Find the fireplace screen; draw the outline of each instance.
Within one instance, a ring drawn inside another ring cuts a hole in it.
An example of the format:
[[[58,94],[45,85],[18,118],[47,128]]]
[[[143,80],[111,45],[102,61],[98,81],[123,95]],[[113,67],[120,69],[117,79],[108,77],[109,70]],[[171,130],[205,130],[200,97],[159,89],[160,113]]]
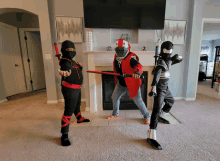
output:
[[[102,78],[102,85],[103,103],[103,110],[113,110],[113,105],[111,97],[115,87],[114,78],[114,76],[112,75],[104,75],[103,73]],[[126,93],[121,97],[120,102],[120,110],[137,110],[138,108],[135,103],[134,103],[132,99],[129,98],[129,93]],[[148,74],[146,70],[144,73],[143,71],[144,79],[142,79],[141,92],[142,98],[147,108],[147,98],[146,100],[147,94],[147,82]],[[111,71],[103,71],[106,72],[113,72]]]

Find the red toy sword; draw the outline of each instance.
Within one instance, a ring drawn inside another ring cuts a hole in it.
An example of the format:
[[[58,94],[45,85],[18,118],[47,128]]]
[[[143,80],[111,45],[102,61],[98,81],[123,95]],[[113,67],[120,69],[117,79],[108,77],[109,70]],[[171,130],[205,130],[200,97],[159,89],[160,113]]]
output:
[[[58,47],[56,43],[54,43],[55,48],[56,52],[56,58],[57,56],[59,61],[60,60],[61,54],[59,54],[59,52]]]
[[[104,74],[117,76],[126,77],[132,77],[132,75],[127,75],[125,74],[121,75],[118,73],[105,72],[97,71],[85,71],[87,72],[100,74]],[[140,78],[143,79],[144,77],[142,74]]]

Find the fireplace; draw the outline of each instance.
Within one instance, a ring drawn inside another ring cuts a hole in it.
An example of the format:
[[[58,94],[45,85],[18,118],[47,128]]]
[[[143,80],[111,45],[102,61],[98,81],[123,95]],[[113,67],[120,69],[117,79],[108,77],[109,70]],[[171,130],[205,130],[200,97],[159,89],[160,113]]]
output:
[[[115,53],[114,51],[87,51],[83,52],[83,68],[84,82],[86,93],[85,91],[85,96],[87,107],[86,109],[92,113],[96,112],[103,111],[103,104],[104,100],[109,103],[111,98],[112,93],[108,94],[107,99],[103,99],[103,91],[102,76],[104,75],[99,74],[89,73],[85,72],[88,70],[95,71],[113,71],[113,60]],[[152,110],[153,106],[153,97],[149,97],[148,94],[150,92],[151,84],[153,79],[153,75],[149,73],[151,73],[154,67],[154,51],[132,51],[139,56],[140,63],[141,63],[143,67],[142,69],[147,76],[145,76],[146,86],[144,85],[142,86],[143,90],[141,90],[142,94],[142,97],[145,103],[146,103],[147,109]],[[111,84],[111,87],[113,91],[114,87],[113,79]],[[122,102],[127,99],[125,98],[124,98],[120,100]],[[112,111],[112,106],[110,105],[106,105],[111,107],[110,111],[111,109]],[[132,107],[137,107],[135,106],[137,105],[133,104]],[[133,103],[133,100],[128,100],[130,101]]]
[[[115,87],[114,76],[112,75],[102,75],[102,92],[103,110],[111,110],[113,109],[113,105],[111,97]],[[129,94],[127,93],[126,93],[121,97],[120,102],[120,110],[137,110],[138,108],[135,103],[134,103],[132,99],[129,98]],[[144,102],[147,107],[147,101],[146,97],[147,91],[147,84],[148,72],[146,71],[143,72],[144,79],[142,79],[142,84],[140,88],[141,88],[141,95]],[[107,72],[112,72],[110,71],[104,71]]]

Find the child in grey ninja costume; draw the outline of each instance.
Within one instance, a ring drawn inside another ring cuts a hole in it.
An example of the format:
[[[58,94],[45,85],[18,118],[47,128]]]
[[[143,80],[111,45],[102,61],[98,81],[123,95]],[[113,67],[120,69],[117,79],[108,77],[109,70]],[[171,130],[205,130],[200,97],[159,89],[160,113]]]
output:
[[[162,122],[168,124],[169,124],[169,121],[164,118],[164,117],[171,109],[174,103],[174,99],[168,87],[168,84],[170,76],[169,70],[172,65],[179,63],[182,61],[182,57],[177,54],[175,54],[172,58],[171,56],[173,48],[173,44],[169,41],[167,41],[162,43],[161,48],[160,56],[153,71],[153,75],[154,75],[153,81],[151,85],[152,86],[151,91],[148,96],[153,96],[154,98],[154,103],[150,124],[149,137],[147,138],[147,142],[153,147],[158,150],[162,150],[162,146],[157,142],[156,137],[156,130],[158,122]],[[162,109],[162,105],[165,101],[165,104]]]

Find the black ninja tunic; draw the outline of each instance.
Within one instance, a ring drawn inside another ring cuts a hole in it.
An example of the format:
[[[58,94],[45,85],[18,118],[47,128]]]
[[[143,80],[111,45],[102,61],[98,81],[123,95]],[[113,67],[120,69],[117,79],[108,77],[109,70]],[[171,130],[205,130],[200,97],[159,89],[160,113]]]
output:
[[[66,77],[62,76],[61,86],[62,86],[62,93],[64,97],[65,101],[65,105],[64,116],[72,116],[73,112],[75,116],[80,113],[81,99],[81,88],[77,89],[69,88],[63,85],[62,85],[63,81],[64,81],[70,84],[82,85],[83,82],[82,67],[77,67],[76,62],[72,60],[69,61],[69,60],[62,59],[60,62],[61,70],[66,71],[72,70],[70,76]],[[61,133],[68,133],[69,131],[69,124],[61,128]],[[62,120],[62,125],[65,125],[66,122]],[[72,66],[71,64],[72,61]]]

